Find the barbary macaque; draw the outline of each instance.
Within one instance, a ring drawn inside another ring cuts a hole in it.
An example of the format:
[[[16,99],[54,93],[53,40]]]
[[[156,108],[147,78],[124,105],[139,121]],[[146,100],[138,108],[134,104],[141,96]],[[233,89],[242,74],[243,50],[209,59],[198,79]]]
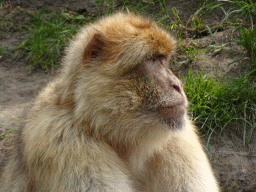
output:
[[[67,50],[63,62],[63,67],[59,75],[40,92],[28,114],[18,137],[15,151],[6,166],[2,175],[0,187],[1,192],[123,192],[218,192],[219,188],[206,155],[203,150],[194,127],[187,114],[187,108],[188,102],[181,82],[172,72],[169,68],[169,62],[175,49],[175,39],[167,32],[150,19],[130,13],[118,13],[105,17],[92,24],[85,26],[71,42]]]

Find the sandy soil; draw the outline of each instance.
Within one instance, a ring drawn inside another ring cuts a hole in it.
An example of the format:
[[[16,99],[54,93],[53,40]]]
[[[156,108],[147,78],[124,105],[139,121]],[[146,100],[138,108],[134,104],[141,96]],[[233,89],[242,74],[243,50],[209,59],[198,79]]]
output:
[[[14,50],[12,53],[4,53],[0,59],[0,135],[6,133],[12,129],[18,129],[23,119],[24,114],[38,92],[54,75],[46,74],[42,69],[36,69],[31,71],[25,67],[29,64],[23,59],[15,63],[11,54],[16,54]],[[242,137],[231,131],[222,141],[214,135],[208,152],[215,174],[219,181],[223,191],[250,192],[256,191],[256,135],[254,134],[248,146],[244,146],[242,142]],[[191,66],[194,73],[198,73],[201,66],[205,75],[214,76],[218,74],[227,74],[228,76],[237,77],[238,67],[238,63],[234,63],[228,67],[227,64],[238,58],[238,56],[228,57],[238,51],[241,51],[241,47],[231,40],[237,39],[237,34],[231,35],[231,28],[226,27],[213,34],[213,38],[210,34],[203,36],[191,42],[188,34],[182,43],[190,43],[198,44],[200,48],[205,49],[210,45],[213,45],[213,49],[198,56],[206,59],[194,59],[192,62],[184,64],[179,67],[174,67],[176,75],[185,75]],[[56,10],[65,9],[79,12],[81,14],[96,14],[105,10],[103,5],[98,9],[93,5],[93,1],[74,0],[58,1],[46,0],[44,1],[12,0],[5,8],[0,11],[1,16],[11,12],[18,6],[31,11],[38,10],[45,6],[49,10]],[[17,37],[19,28],[23,22],[29,23],[33,21],[28,13],[20,11],[16,11],[11,19],[15,21],[13,26],[7,29],[3,26],[0,26],[0,44],[5,48],[12,48],[18,45]],[[166,7],[171,16],[171,7],[176,7],[180,17],[184,21],[188,21],[191,16],[199,7],[201,1],[193,0],[187,1],[174,0],[170,1],[166,1]],[[12,146],[12,137],[16,133],[11,133],[0,138],[0,168],[2,163],[6,158],[11,150]],[[206,19],[205,23],[211,26],[220,23],[222,18],[222,12],[218,9]],[[157,12],[161,10],[157,3],[156,5],[150,7],[149,13],[152,11]],[[226,48],[214,55],[214,48],[225,45]],[[188,59],[184,56],[176,54],[177,61],[182,61]],[[248,61],[244,60],[242,63],[242,72],[244,72]],[[27,34],[22,34],[23,41],[27,38]]]

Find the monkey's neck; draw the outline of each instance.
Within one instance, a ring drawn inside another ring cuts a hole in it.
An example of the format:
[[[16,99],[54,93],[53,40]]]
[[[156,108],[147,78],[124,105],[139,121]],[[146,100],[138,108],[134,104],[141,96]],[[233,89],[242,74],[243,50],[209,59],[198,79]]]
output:
[[[107,144],[116,152],[119,158],[123,160],[126,164],[129,164],[130,155],[131,151],[131,147],[126,145],[120,144],[114,144],[111,142],[105,139],[104,139]]]
[[[116,152],[120,159],[121,159],[130,167],[133,172],[137,172],[137,173],[143,170],[144,169],[144,165],[148,158],[152,157],[154,153],[154,152],[162,150],[167,143],[171,136],[172,135],[167,133],[163,136],[157,136],[157,135],[153,138],[148,138],[137,143],[122,145],[124,144],[114,144],[111,142],[106,141],[111,148]]]

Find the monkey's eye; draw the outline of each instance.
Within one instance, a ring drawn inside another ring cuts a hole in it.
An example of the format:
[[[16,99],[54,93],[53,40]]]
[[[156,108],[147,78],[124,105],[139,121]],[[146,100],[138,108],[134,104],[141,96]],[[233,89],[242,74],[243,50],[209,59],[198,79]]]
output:
[[[161,62],[159,63],[163,64],[163,61],[165,57],[162,55],[155,55],[150,59],[148,60],[151,60],[153,63],[157,62]]]

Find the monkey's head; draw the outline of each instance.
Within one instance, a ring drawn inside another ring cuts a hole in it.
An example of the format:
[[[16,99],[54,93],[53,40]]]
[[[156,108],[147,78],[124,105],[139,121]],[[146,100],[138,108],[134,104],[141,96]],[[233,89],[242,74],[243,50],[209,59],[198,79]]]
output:
[[[127,139],[127,135],[147,135],[147,131],[154,133],[154,129],[161,129],[164,133],[181,129],[186,115],[186,110],[187,100],[183,89],[183,85],[180,81],[172,72],[168,67],[171,55],[175,48],[175,40],[164,30],[149,19],[131,14],[118,13],[102,19],[95,23],[84,28],[70,46],[67,53],[65,70],[67,75],[66,78],[75,82],[73,86],[74,90],[75,110],[77,121],[84,121],[89,123],[93,133],[101,136],[108,135],[112,138],[119,138]]]

